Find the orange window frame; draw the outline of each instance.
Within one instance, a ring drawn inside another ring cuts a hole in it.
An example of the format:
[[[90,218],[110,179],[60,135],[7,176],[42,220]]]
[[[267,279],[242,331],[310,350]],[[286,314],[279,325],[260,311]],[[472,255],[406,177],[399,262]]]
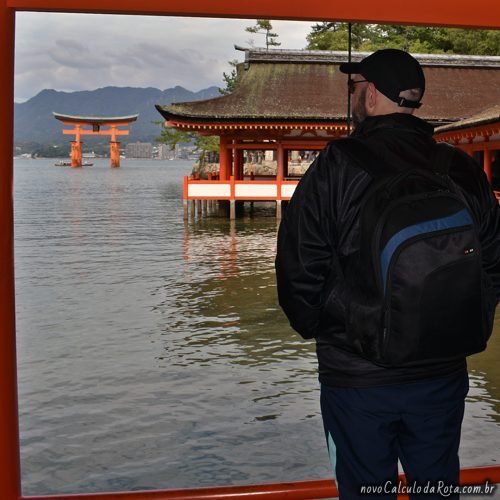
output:
[[[499,29],[500,25],[500,3],[496,0],[439,0],[424,0],[403,5],[395,0],[359,0],[354,3],[341,0],[311,0],[306,4],[297,0],[255,0],[242,2],[223,0],[110,0],[0,0],[0,58],[3,76],[0,80],[0,322],[0,497],[4,500],[21,500],[17,402],[14,282],[13,171],[12,147],[13,143],[14,57],[15,11],[39,11],[182,16],[285,19],[292,20],[361,22]],[[137,493],[81,495],[77,498],[108,499],[142,499],[175,498],[171,495],[151,492],[141,494]],[[491,472],[491,479],[500,481],[500,467],[487,469]],[[304,492],[299,496],[286,496],[286,498],[307,498]],[[188,495],[176,498],[195,498]],[[262,496],[249,492],[250,496]]]

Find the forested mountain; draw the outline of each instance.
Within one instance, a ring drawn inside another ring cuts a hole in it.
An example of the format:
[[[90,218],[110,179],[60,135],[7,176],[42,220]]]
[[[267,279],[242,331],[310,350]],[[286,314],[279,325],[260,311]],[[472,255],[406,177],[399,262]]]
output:
[[[163,119],[155,108],[155,104],[169,104],[175,102],[181,102],[199,100],[220,96],[218,88],[214,86],[197,92],[192,92],[180,86],[163,90],[152,88],[106,87],[91,91],[65,92],[53,90],[44,90],[26,102],[15,104],[14,139],[16,143],[25,142],[35,142],[40,144],[63,143],[70,141],[72,136],[62,136],[62,123],[54,118],[52,112],[82,116],[121,116],[139,114],[138,120],[130,125],[130,135],[120,138],[124,142],[146,141],[150,142],[161,133],[161,126],[157,123]]]

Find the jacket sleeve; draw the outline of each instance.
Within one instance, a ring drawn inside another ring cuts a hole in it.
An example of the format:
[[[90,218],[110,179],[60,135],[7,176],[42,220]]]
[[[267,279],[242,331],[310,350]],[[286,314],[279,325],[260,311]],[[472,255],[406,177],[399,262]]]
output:
[[[491,281],[497,297],[497,303],[500,302],[500,207],[483,170],[479,164],[471,159],[467,154],[457,149],[458,157],[461,161],[456,166],[456,170],[452,172],[452,176],[469,196],[469,200],[479,223],[479,235],[481,246],[483,267]]]
[[[334,256],[334,242],[335,224],[330,193],[331,173],[334,166],[329,164],[327,151],[323,151],[309,168],[299,183],[285,211],[278,233],[277,253],[275,262],[279,303],[289,320],[291,326],[304,338],[314,338],[317,333],[324,297],[325,284],[332,279],[332,260]]]
[[[487,181],[483,172],[483,183],[484,202],[481,217],[480,237],[481,243],[483,266],[491,280],[497,297],[497,304],[500,303],[500,206]]]

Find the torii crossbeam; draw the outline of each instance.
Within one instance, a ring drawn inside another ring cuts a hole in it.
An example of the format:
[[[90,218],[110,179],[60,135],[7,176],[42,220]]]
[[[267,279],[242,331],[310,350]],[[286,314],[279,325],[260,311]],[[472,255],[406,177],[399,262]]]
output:
[[[120,167],[120,142],[117,141],[117,136],[128,135],[129,129],[119,129],[118,126],[127,126],[132,122],[136,121],[139,115],[138,114],[119,117],[86,117],[67,115],[59,113],[53,112],[54,117],[65,125],[69,125],[75,127],[72,129],[63,129],[63,134],[68,135],[75,135],[75,139],[71,142],[72,146],[71,153],[71,168],[82,167],[81,135],[110,135],[110,157],[111,161],[110,166],[114,168]],[[87,126],[92,128],[83,128]]]

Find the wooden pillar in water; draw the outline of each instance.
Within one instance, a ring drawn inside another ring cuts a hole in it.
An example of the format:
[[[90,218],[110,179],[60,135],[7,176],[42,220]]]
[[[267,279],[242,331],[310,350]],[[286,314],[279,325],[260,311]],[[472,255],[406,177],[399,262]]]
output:
[[[116,141],[110,141],[110,165],[112,168],[116,168],[120,167],[120,142]]]
[[[74,168],[78,168],[82,166],[82,154],[80,136],[77,132],[76,139],[73,141],[71,141],[71,167]]]
[[[286,152],[284,149],[283,144],[279,141],[277,152],[277,173],[276,177],[277,189],[276,212],[276,217],[279,221],[282,216],[281,185],[282,181],[285,176],[285,170],[287,170],[287,163]]]
[[[117,132],[117,127],[113,125],[111,128],[110,152],[110,162],[112,168],[116,168],[120,167],[120,143],[116,140]]]
[[[188,189],[188,184],[189,178],[188,176],[184,176],[183,181],[183,200],[184,216],[184,220],[187,220],[189,216],[189,210]]]
[[[236,210],[235,189],[235,179],[233,175],[231,175],[229,181],[230,179],[230,190],[229,211],[229,216],[230,220],[234,220],[236,217]]]
[[[282,216],[282,200],[276,200],[276,219],[281,220]]]

